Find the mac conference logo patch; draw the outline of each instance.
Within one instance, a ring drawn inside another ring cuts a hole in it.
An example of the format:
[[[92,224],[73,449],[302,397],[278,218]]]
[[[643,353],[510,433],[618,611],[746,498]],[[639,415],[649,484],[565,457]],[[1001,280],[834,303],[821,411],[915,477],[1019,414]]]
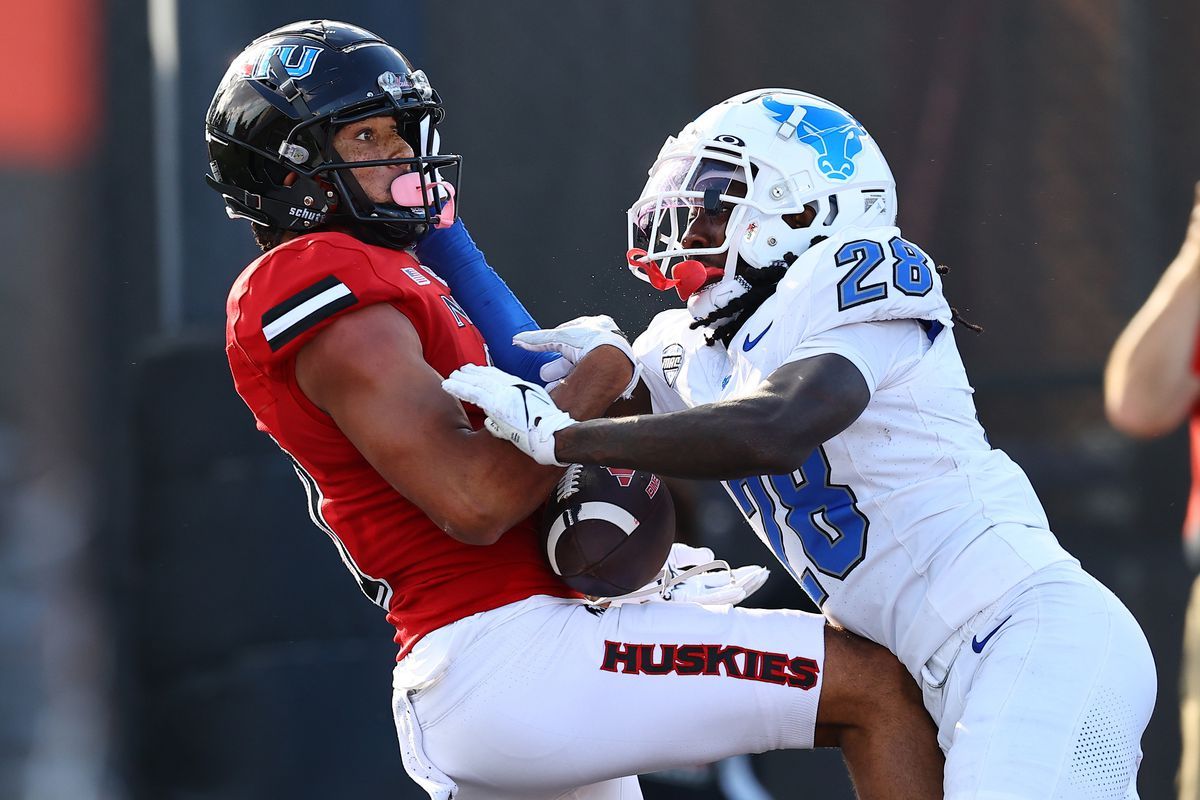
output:
[[[661,359],[662,371],[665,379],[670,387],[674,388],[682,364],[684,352],[682,344],[675,343],[664,348]]]

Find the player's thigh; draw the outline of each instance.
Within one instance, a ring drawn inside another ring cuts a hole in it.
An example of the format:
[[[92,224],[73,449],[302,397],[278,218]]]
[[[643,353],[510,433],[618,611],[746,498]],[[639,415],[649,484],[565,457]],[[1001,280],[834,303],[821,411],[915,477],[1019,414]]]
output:
[[[832,746],[837,743],[836,730],[849,727],[867,727],[880,724],[885,714],[900,722],[911,715],[915,724],[928,725],[928,716],[923,706],[920,689],[908,671],[892,653],[879,645],[841,629],[826,627],[825,672],[818,715],[818,746]]]
[[[436,685],[414,696],[413,705],[429,759],[459,784],[466,799],[472,787],[493,787],[496,793],[480,796],[538,798],[617,777],[720,759],[733,754],[780,748],[811,747],[823,675],[824,625],[821,617],[800,612],[747,610],[676,603],[657,603],[612,609],[597,615],[580,605],[558,605],[532,611],[484,633],[456,658],[453,666]]]
[[[1140,739],[1155,701],[1156,681],[1152,656],[1139,626],[1120,602],[1090,576],[1063,569],[1059,577],[1034,586],[980,627],[988,630],[1008,618],[978,655],[964,642],[946,690],[959,693],[958,709],[939,721],[949,747],[946,763],[946,799],[951,800],[1044,797],[1064,800],[1135,797],[1136,774],[1140,758]]]

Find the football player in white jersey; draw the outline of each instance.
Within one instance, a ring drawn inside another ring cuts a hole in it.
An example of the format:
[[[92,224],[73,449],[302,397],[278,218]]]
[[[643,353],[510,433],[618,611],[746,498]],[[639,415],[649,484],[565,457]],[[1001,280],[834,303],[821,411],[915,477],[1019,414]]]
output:
[[[586,463],[647,469],[670,476],[721,480],[752,528],[832,622],[891,648],[919,682],[946,754],[946,798],[1135,798],[1140,742],[1157,694],[1154,661],[1142,631],[1127,609],[1058,544],[1025,473],[984,437],[954,338],[955,319],[932,259],[897,229],[895,181],[874,140],[850,114],[823,99],[795,90],[767,89],[741,94],[710,109],[666,142],[631,213],[630,268],[659,289],[676,288],[688,307],[659,314],[633,345],[642,377],[641,414],[578,423],[555,407],[543,390],[490,367],[465,367],[445,381],[447,391],[488,411],[490,429],[544,464]],[[517,342],[579,360],[590,346],[565,328],[520,334]]]

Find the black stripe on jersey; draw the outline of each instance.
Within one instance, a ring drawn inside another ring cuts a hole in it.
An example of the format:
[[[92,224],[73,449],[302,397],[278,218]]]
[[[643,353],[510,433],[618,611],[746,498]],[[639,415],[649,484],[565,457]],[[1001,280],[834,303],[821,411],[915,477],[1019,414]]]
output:
[[[357,303],[357,297],[347,289],[348,293],[326,303],[268,339],[268,344],[273,352],[278,350],[301,334],[325,319]],[[344,286],[335,276],[329,275],[268,310],[262,315],[261,324],[264,330],[272,323],[322,293],[339,286]]]
[[[262,317],[262,325],[265,327],[300,305],[325,291],[338,285],[340,281],[333,275],[329,275],[301,291],[265,312]]]
[[[344,564],[354,577],[361,590],[372,602],[389,611],[393,590],[385,580],[374,578],[363,571],[354,560],[346,546],[325,519],[320,508],[320,503],[323,496],[318,483],[288,451],[280,447],[281,451],[288,457],[305,490],[310,517],[314,524],[330,538]]]

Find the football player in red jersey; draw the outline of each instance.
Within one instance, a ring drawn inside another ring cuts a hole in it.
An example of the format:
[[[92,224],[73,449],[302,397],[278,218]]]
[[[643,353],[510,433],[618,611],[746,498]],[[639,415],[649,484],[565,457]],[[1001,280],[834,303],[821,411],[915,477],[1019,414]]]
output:
[[[227,353],[237,389],[263,430],[290,456],[306,489],[313,521],[327,533],[368,597],[386,610],[401,649],[394,677],[394,708],[405,769],[433,798],[638,798],[637,773],[772,749],[841,745],[861,797],[922,798],[940,797],[941,757],[918,692],[898,662],[883,649],[825,625],[818,615],[672,602],[620,605],[599,614],[561,582],[546,565],[531,516],[561,474],[558,468],[540,466],[481,429],[483,414],[443,393],[440,380],[461,365],[491,363],[483,328],[505,368],[553,376],[555,365],[508,347],[513,331],[534,326],[523,310],[489,311],[488,292],[508,292],[489,269],[452,290],[455,263],[482,258],[454,216],[458,157],[438,154],[436,130],[443,108],[424,74],[375,34],[341,22],[311,21],[280,28],[255,41],[231,65],[208,110],[209,184],[223,195],[230,216],[249,219],[265,253],[239,276],[228,299]],[[600,320],[580,322],[575,371],[554,389],[554,401],[577,419],[598,415],[635,382],[629,347]]]

